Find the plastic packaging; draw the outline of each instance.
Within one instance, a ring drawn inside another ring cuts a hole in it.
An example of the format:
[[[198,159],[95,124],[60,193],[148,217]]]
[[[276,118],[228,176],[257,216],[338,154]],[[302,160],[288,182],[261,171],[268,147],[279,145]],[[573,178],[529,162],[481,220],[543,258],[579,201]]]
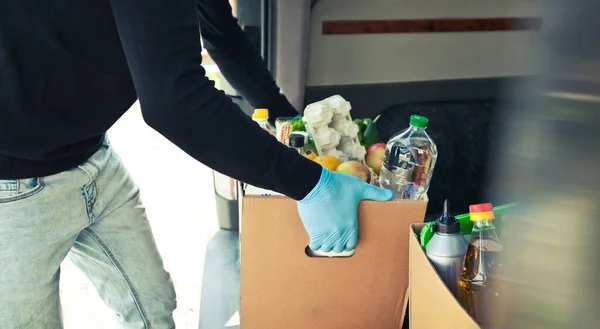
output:
[[[391,190],[395,193],[396,198],[418,200],[423,200],[426,196],[429,186],[438,154],[437,147],[425,130],[429,121],[426,117],[415,115],[410,116],[410,127],[391,138],[386,147],[383,164],[380,172],[379,179],[380,186]]]

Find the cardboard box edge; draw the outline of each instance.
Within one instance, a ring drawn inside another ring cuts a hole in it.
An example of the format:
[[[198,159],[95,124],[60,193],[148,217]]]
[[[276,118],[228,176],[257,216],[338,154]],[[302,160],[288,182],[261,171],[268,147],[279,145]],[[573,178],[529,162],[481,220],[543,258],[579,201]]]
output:
[[[420,235],[419,234],[425,223],[414,223],[416,224],[411,224],[409,249],[409,283],[408,294],[412,300],[412,295],[413,285],[411,280],[413,276],[412,268],[413,260],[412,262],[413,251],[418,252],[412,247],[414,246],[419,249],[420,254],[424,257],[428,266],[427,270],[432,271],[440,282],[443,287],[443,291],[445,291],[441,297],[446,300],[450,297],[454,302],[454,307],[463,312],[457,312],[455,315],[459,317],[458,321],[462,322],[461,329],[481,329],[481,328],[464,309],[449,290],[445,284],[443,283],[441,278],[429,260],[420,244],[419,239]],[[413,327],[413,303],[411,303],[409,309],[409,313],[410,329],[428,329],[430,328]],[[438,329],[454,329],[457,327],[446,327],[444,328],[435,328]],[[438,301],[440,298],[436,298]]]

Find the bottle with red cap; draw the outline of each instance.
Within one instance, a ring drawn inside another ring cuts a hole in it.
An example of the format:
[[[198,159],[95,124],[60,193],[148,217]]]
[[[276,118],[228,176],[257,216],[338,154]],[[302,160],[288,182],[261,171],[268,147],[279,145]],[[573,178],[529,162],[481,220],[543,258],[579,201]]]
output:
[[[492,220],[495,218],[492,203],[470,205],[470,220],[474,223],[471,238],[464,259],[464,263],[459,282],[458,298],[465,309],[482,328],[499,328],[501,319],[503,299],[503,292],[501,288],[500,276],[502,268],[501,256],[503,248],[499,240]]]

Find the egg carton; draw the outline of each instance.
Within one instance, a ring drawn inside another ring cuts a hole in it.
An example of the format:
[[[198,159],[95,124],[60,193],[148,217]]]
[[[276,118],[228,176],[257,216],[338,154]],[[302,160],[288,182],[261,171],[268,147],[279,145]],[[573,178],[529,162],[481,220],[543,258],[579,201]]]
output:
[[[307,130],[313,138],[317,151],[319,155],[333,155],[341,161],[355,160],[364,163],[364,158],[367,150],[360,143],[357,136],[359,130],[358,126],[354,123],[350,114],[351,108],[351,104],[339,95],[335,95],[320,101],[308,105],[304,111],[303,121],[306,122]]]

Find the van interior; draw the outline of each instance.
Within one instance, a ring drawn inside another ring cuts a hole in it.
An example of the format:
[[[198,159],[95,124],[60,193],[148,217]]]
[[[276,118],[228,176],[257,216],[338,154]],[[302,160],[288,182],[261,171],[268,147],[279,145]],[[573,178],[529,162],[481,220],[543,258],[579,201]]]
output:
[[[491,200],[488,191],[489,177],[494,168],[492,154],[498,144],[499,122],[509,101],[507,90],[511,86],[525,82],[537,73],[534,59],[540,20],[539,1],[535,0],[372,0],[368,1],[358,0],[229,0],[240,24],[253,40],[283,92],[301,114],[306,105],[339,94],[352,104],[352,118],[372,118],[382,114],[377,126],[383,142],[407,126],[410,114],[419,114],[430,118],[428,132],[437,145],[440,153],[428,194],[429,202],[426,221],[435,219],[441,210],[444,199],[448,198],[457,213],[467,212],[469,204],[483,202],[504,203],[512,200]],[[214,172],[214,182],[220,230],[207,246],[199,329],[239,328],[239,261],[239,224],[238,202],[240,190],[237,181]],[[219,85],[249,115],[254,110],[220,76]],[[205,55],[204,63],[210,63],[210,57]]]

